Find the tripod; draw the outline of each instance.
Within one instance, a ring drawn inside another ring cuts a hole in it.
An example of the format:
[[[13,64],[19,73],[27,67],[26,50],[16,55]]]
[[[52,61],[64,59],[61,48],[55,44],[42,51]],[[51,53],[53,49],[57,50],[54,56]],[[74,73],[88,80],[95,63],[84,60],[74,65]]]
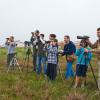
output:
[[[25,66],[26,64],[27,69],[27,73],[28,71],[30,59],[31,49],[29,47],[26,52],[26,56],[24,60],[24,65],[22,66]]]
[[[59,61],[59,57],[58,60],[57,69],[60,75],[63,82],[64,82],[64,79],[62,74],[61,65]]]
[[[89,65],[91,69],[94,80],[96,85],[97,89],[100,89],[98,87],[98,83],[94,73],[92,65],[90,61],[89,60]],[[85,51],[80,61],[80,65],[81,64],[84,56],[85,58],[85,65],[87,66],[86,62],[87,63],[86,61],[88,57],[87,53]],[[72,83],[73,84],[74,83],[74,79]],[[79,68],[80,66],[79,64]]]
[[[8,67],[7,72],[7,74],[12,66],[14,68],[16,65],[21,73],[21,69],[18,62],[16,57],[16,53],[15,53],[13,58],[11,59],[10,64]]]

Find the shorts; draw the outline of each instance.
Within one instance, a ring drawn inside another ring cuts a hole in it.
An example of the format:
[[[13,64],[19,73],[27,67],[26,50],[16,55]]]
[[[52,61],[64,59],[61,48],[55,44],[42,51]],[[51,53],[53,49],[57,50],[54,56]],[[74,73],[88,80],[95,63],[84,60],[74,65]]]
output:
[[[86,65],[81,65],[77,64],[76,69],[76,76],[82,77],[86,77],[86,74],[88,66]]]

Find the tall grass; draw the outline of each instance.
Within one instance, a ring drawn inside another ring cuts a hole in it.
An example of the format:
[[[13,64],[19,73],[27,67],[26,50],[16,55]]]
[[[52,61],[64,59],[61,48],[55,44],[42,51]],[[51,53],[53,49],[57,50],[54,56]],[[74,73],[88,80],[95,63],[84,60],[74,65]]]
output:
[[[22,73],[20,73],[18,69],[14,70],[10,70],[8,74],[7,71],[6,73],[7,69],[5,66],[6,62],[6,50],[0,48],[0,100],[100,100],[100,92],[97,90],[96,85],[93,78],[92,73],[89,67],[87,77],[87,85],[84,89],[80,88],[74,89],[72,84],[73,78],[66,80],[63,76],[64,80],[64,82],[62,79],[60,74],[58,74],[57,79],[51,83],[47,81],[46,77],[42,73],[40,76],[36,74],[36,73],[32,71],[32,56],[31,58],[30,65],[29,69],[30,69],[28,73],[24,67],[24,69]],[[17,54],[18,60],[20,64],[21,66],[23,61],[23,58],[25,58],[25,53],[23,48],[18,48],[17,51],[18,52]],[[93,68],[97,79],[98,70],[96,64],[96,59],[95,56],[92,62],[93,66]],[[60,58],[60,62],[62,62],[61,67],[62,72],[64,77],[65,67],[65,58],[63,57],[64,58]]]

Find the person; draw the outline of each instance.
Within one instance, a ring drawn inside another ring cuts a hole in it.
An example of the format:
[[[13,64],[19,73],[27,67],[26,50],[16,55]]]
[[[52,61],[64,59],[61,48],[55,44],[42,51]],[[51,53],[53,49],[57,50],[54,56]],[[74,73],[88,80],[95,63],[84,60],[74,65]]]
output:
[[[66,70],[65,75],[66,79],[70,79],[68,78],[72,76],[73,77],[74,76],[74,72],[72,68],[72,67],[74,60],[74,55],[76,51],[76,49],[75,45],[71,40],[70,42],[70,38],[67,34],[65,37],[64,35],[64,43],[65,41],[64,49],[62,53],[62,56],[66,56],[66,62],[67,60],[66,66]]]
[[[33,48],[33,71],[36,71],[36,67],[37,67],[36,63],[37,59],[37,50],[38,48],[36,42],[37,44],[37,40],[40,33],[39,30],[34,31],[36,32],[31,32],[32,35],[30,40],[32,44]]]
[[[9,66],[11,61],[15,54],[16,43],[14,41],[14,37],[12,36],[9,37],[11,38],[6,38],[6,41],[5,46],[7,49],[8,50],[7,55],[7,66]]]
[[[37,43],[38,47],[37,54],[37,73],[40,74],[42,70],[42,62],[44,66],[44,74],[46,74],[46,68],[47,70],[46,65],[46,52],[44,50],[44,46],[46,42],[44,39],[44,34],[40,34],[40,38],[39,36]]]
[[[51,79],[51,81],[56,79],[57,71],[57,56],[58,52],[57,43],[58,42],[57,39],[54,39],[50,41],[50,45],[47,49],[45,46],[45,50],[47,51],[47,76],[50,81]]]
[[[90,41],[89,39],[88,41],[89,45],[93,50],[94,48],[93,52],[97,54],[97,59],[98,63],[97,61],[99,72],[98,78],[99,76],[98,81],[98,87],[100,91],[100,27],[98,28],[97,29],[97,35],[98,39],[93,45]]]
[[[81,87],[83,88],[85,86],[86,80],[86,74],[88,66],[88,65],[90,62],[92,58],[91,48],[89,47],[87,43],[82,40],[81,39],[80,45],[76,52],[77,59],[76,70],[76,76],[74,88],[77,88],[79,84],[81,76],[82,78],[82,82]]]

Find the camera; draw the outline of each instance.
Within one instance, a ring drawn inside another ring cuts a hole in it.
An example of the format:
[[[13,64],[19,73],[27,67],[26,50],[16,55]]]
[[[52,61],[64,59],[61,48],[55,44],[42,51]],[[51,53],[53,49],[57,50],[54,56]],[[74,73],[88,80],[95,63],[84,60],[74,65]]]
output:
[[[6,40],[9,40],[9,38],[6,38]]]
[[[27,41],[24,42],[25,48],[27,46],[31,46],[31,42]]]
[[[24,43],[26,51],[26,54],[29,55],[31,54],[31,42],[27,41],[24,42]]]
[[[89,45],[87,41],[90,37],[88,36],[77,36],[77,39],[81,39],[80,46],[84,47],[85,48]]]
[[[49,44],[50,42],[51,41],[46,41],[46,44]]]
[[[89,36],[77,36],[77,39],[81,39],[86,40],[90,38]]]

